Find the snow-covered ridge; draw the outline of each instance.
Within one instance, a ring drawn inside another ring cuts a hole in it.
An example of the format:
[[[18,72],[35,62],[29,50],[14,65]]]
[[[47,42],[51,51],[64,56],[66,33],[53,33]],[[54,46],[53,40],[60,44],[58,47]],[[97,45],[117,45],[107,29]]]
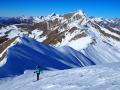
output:
[[[43,70],[52,70],[56,69],[61,70],[73,68],[87,66],[91,65],[95,65],[95,63],[80,52],[77,51],[71,48],[72,47],[65,46],[60,49],[57,49],[52,47],[38,42],[33,39],[27,37],[23,37],[22,39],[21,37],[21,42],[17,43],[17,44],[10,48],[9,48],[7,56],[7,61],[4,59],[7,62],[5,63],[0,62],[0,63],[5,64],[0,67],[0,77],[4,77],[12,75],[16,75],[23,74],[24,71],[29,69],[32,70],[33,70],[36,65],[39,64]],[[64,49],[64,52],[61,52],[63,51]],[[18,66],[19,68],[19,69],[17,68]],[[62,51],[61,50],[62,48]]]
[[[113,28],[119,29],[120,31],[120,18],[109,18],[95,17],[90,17],[91,20],[97,23],[102,26],[109,26]]]

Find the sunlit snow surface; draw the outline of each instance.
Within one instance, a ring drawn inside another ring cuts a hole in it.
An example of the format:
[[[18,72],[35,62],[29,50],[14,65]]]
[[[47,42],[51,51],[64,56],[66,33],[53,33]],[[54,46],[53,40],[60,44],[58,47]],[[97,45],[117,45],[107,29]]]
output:
[[[67,70],[51,71],[46,71],[42,72],[40,76],[40,80],[39,81],[35,81],[36,79],[36,77],[33,72],[35,71],[25,71],[25,73],[23,75],[17,76],[13,78],[12,77],[1,79],[0,80],[0,89],[3,90],[120,90],[120,63],[114,63],[112,64],[97,66],[96,66],[81,68],[71,69]]]

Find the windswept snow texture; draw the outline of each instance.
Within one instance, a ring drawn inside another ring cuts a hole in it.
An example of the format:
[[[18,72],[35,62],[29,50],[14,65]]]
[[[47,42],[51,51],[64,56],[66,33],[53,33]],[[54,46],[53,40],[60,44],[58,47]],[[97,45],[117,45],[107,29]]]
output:
[[[39,64],[43,70],[53,70],[57,69],[60,70],[73,68],[77,67],[81,67],[91,65],[95,65],[95,63],[91,60],[85,56],[81,53],[67,46],[62,47],[58,49],[56,49],[52,47],[38,42],[33,39],[27,37],[23,37],[22,39],[21,37],[21,42],[17,43],[17,44],[10,48],[9,47],[8,54],[6,64],[5,64],[1,67],[0,68],[0,77],[4,77],[12,75],[17,75],[21,74],[26,70],[30,70],[34,69],[37,64]]]
[[[32,72],[31,70],[25,71],[26,72],[22,75],[12,78],[11,77],[0,79],[0,89],[3,90],[120,90],[120,63],[111,63],[113,64],[99,65],[93,66],[81,68],[78,68],[66,70],[52,71],[47,71],[43,72],[40,76],[40,80],[35,82],[36,78],[36,74],[35,76],[32,69]]]

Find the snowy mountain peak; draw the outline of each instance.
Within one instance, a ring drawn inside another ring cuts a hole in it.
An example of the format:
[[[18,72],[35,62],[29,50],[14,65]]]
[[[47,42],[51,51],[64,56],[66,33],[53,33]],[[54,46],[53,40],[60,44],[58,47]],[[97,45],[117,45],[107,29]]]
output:
[[[81,10],[77,10],[79,11],[75,11],[75,14],[78,14],[82,16],[85,16],[85,13]]]
[[[53,16],[60,16],[58,14],[54,13],[53,13],[49,15],[52,17]]]
[[[79,19],[87,16],[85,14],[82,10],[77,10],[79,11],[76,11],[69,13],[63,15],[65,19],[69,19],[72,18],[70,19],[74,18],[72,19],[76,18]]]

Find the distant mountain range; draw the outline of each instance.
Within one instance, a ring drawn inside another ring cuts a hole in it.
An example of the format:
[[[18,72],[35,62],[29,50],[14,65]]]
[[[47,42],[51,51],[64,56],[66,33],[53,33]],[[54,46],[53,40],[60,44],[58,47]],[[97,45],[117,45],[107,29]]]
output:
[[[38,23],[48,19],[51,17],[59,16],[63,16],[61,15],[57,15],[59,14],[52,13],[51,15],[45,16],[35,16],[37,17],[33,16],[28,16],[30,17],[26,16],[12,17],[0,17],[0,25],[8,25],[19,24],[24,23],[29,24],[34,23]],[[109,18],[105,19],[107,18],[91,17],[93,16],[89,17],[90,19],[94,21],[100,25],[106,26],[104,25],[110,26],[116,28],[114,27],[119,28],[120,28],[120,18]]]
[[[88,63],[87,65],[101,64],[115,62],[119,62],[120,60],[120,54],[119,56],[120,50],[120,18],[115,18],[109,19],[92,17],[86,16],[86,14],[82,11],[81,10],[73,12],[62,15],[59,15],[54,13],[50,15],[46,16],[30,17],[21,16],[23,17],[0,17],[0,49],[1,47],[0,54],[0,61],[2,62],[6,60],[11,60],[10,57],[14,58],[14,60],[20,58],[11,54],[7,52],[12,52],[13,54],[13,51],[19,52],[20,56],[25,51],[31,55],[34,53],[30,52],[24,48],[22,50],[22,45],[24,46],[25,43],[21,44],[21,39],[20,41],[19,37],[28,37],[28,38],[24,38],[27,43],[27,47],[29,47],[30,51],[36,52],[39,54],[44,53],[46,58],[48,53],[45,50],[41,52],[38,52],[35,50],[38,46],[40,51],[43,47],[39,46],[39,44],[31,43],[29,42],[34,42],[34,40],[40,42],[44,45],[45,44],[52,46],[53,49],[54,47],[57,53],[59,50],[57,52],[56,48],[58,49],[61,47],[67,47],[61,49],[60,48],[60,52],[68,57],[69,55],[73,55],[68,59],[74,62],[72,63],[77,62],[78,66],[86,66],[86,63]],[[50,67],[48,64],[49,68],[59,69],[50,64],[51,66]],[[62,59],[64,64],[66,65],[69,64],[65,61],[63,61],[67,59]],[[28,54],[27,60],[31,60],[32,58]],[[55,54],[51,54],[53,55],[51,60],[52,60],[54,56],[54,60],[57,60],[54,55]],[[20,43],[20,48],[19,45],[17,47],[17,43]],[[24,60],[26,56],[22,57],[23,61]],[[64,56],[59,56],[56,58],[61,59],[59,58]],[[32,38],[34,38],[33,39],[29,41],[29,38]],[[67,46],[68,47],[72,48],[68,50]],[[43,65],[43,68],[48,67]],[[16,44],[17,48],[14,48]],[[33,58],[36,58],[39,56],[37,56]],[[92,64],[87,62],[92,62]],[[13,49],[8,49],[8,48],[12,48]],[[79,52],[79,54],[77,53],[75,52]],[[69,65],[71,66],[70,62]],[[0,65],[3,66],[4,64]],[[60,67],[62,67],[61,64]],[[53,53],[52,51],[50,52]]]

